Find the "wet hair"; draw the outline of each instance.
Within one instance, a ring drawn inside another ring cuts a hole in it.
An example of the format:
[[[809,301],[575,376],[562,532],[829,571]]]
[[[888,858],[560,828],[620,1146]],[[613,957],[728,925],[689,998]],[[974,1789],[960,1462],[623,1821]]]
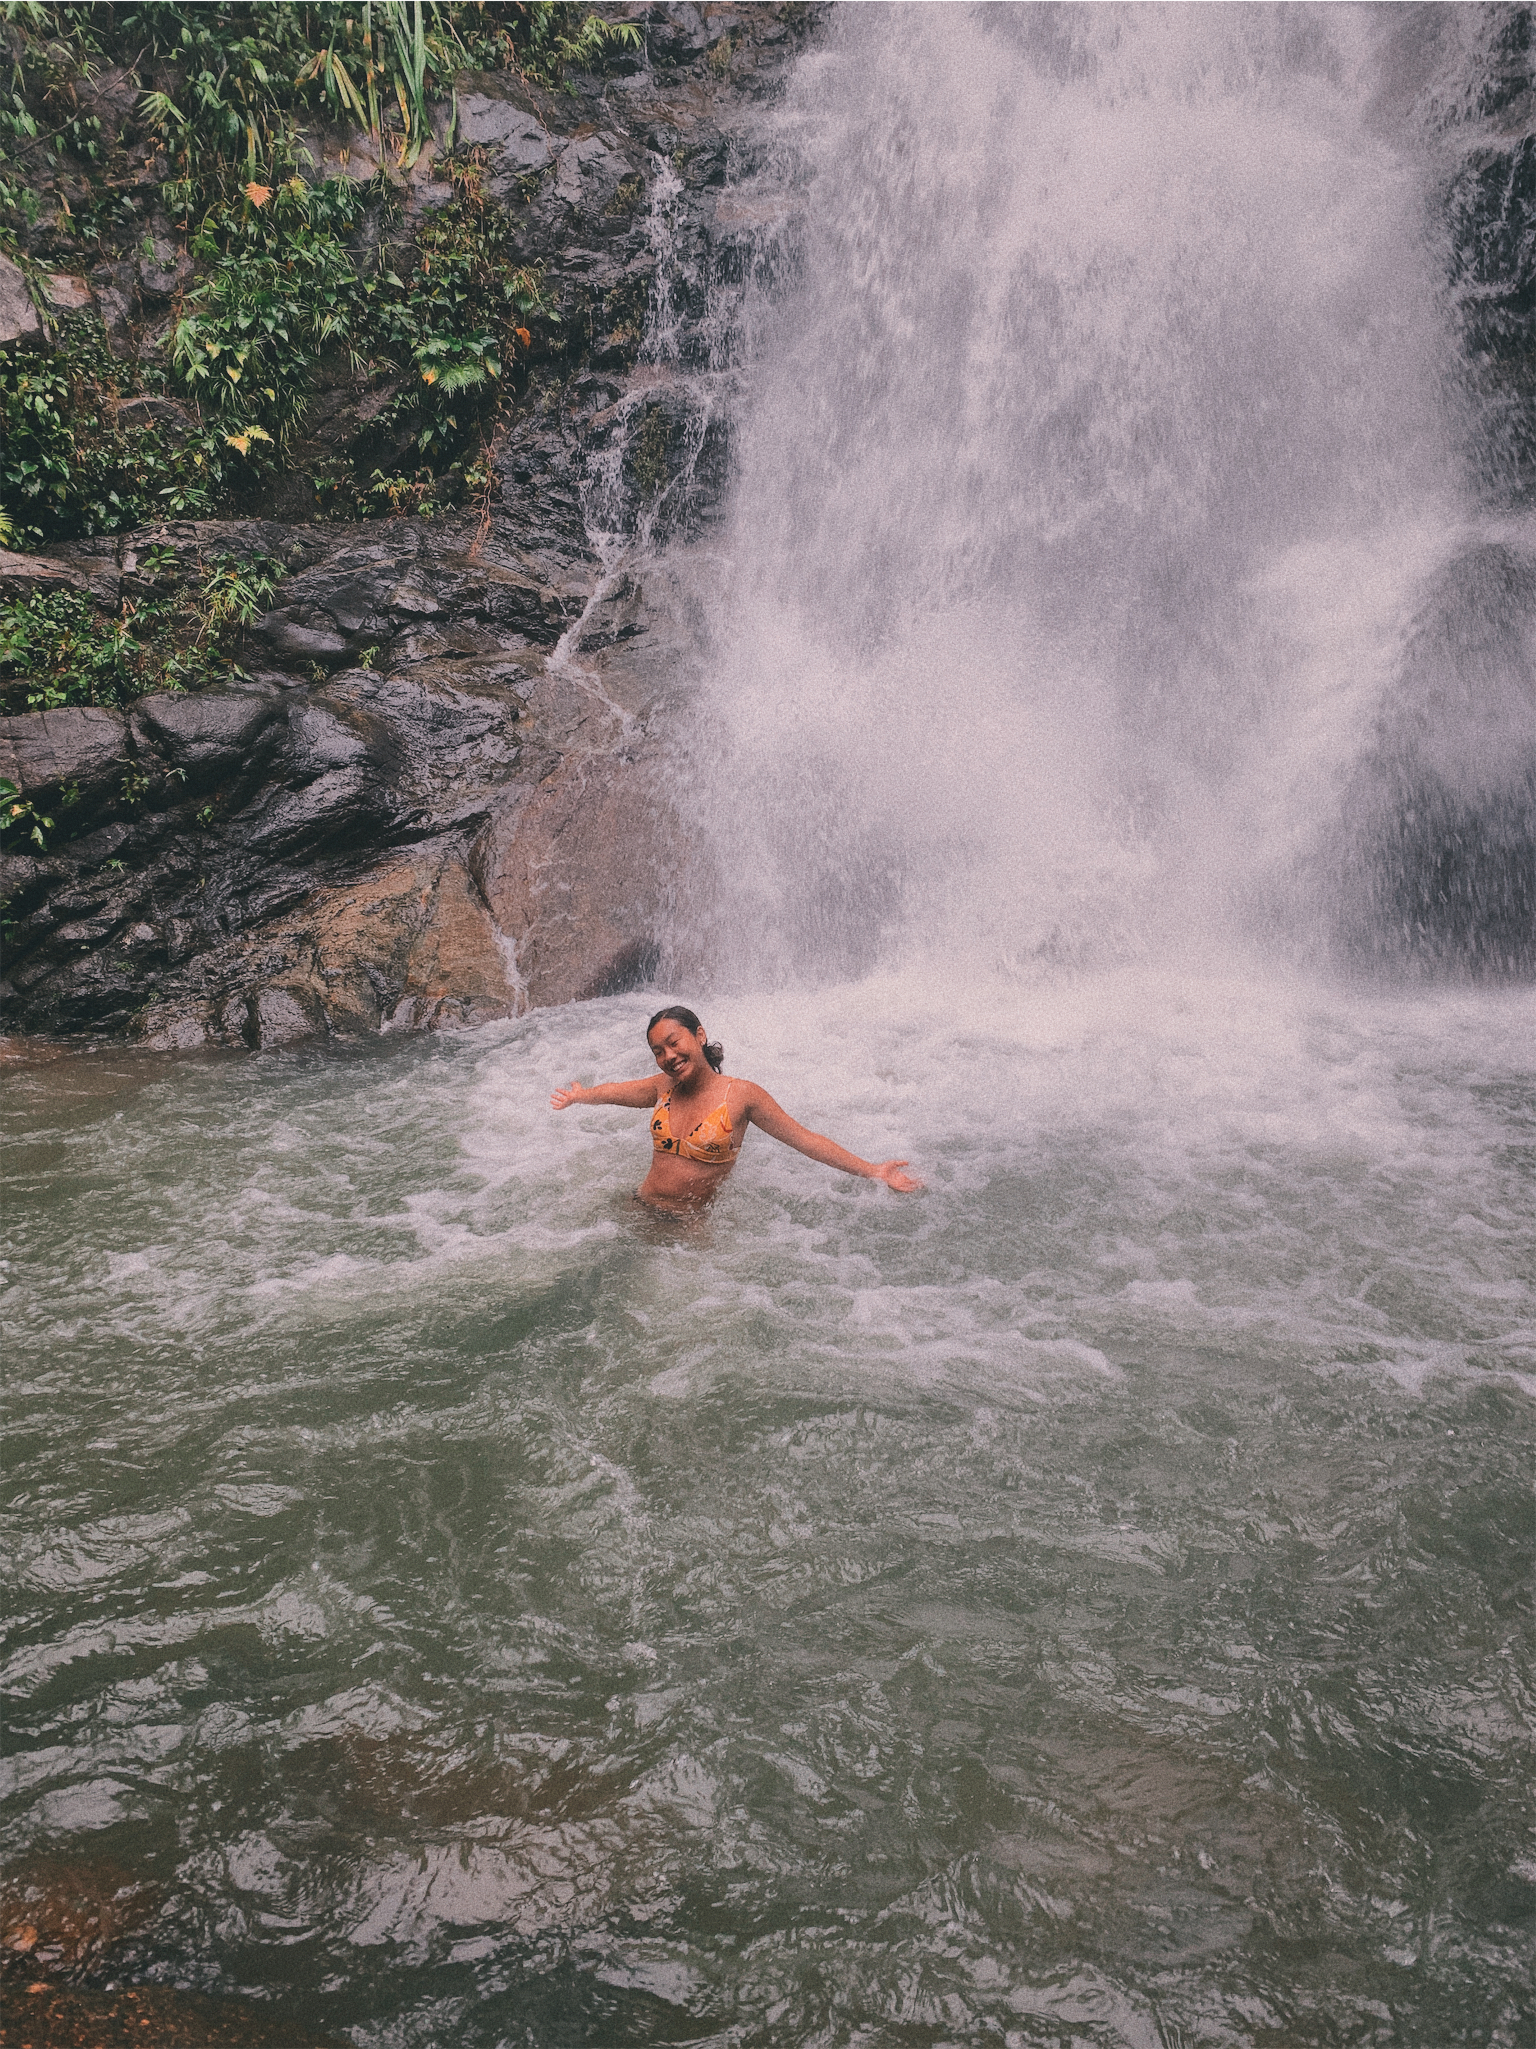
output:
[[[659,1010],[650,1020],[646,1028],[646,1035],[648,1042],[651,1033],[661,1022],[669,1020],[678,1022],[691,1032],[702,1037],[703,1028],[700,1020],[692,1010],[679,1004]],[[703,1045],[704,1058],[717,1073],[723,1069],[723,1048],[719,1042],[708,1042]]]

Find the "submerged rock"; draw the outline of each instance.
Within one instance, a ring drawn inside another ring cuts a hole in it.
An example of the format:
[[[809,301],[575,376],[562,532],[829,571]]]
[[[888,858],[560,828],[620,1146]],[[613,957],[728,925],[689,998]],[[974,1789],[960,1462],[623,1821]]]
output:
[[[291,2017],[239,1999],[222,2000],[159,1985],[146,1985],[103,1991],[57,1986],[45,1981],[34,1981],[8,1990],[5,2039],[32,2049],[142,2049],[146,2043],[157,2049],[329,2049],[339,2049],[339,2038],[320,2035]]]

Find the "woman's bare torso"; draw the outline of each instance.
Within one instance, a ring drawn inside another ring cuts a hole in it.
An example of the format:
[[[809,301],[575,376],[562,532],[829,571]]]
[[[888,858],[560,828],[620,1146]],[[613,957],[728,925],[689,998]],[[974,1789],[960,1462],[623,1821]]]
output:
[[[748,1126],[731,1102],[732,1148],[730,1159],[714,1163],[693,1160],[676,1153],[653,1151],[651,1167],[636,1192],[640,1200],[658,1208],[681,1210],[698,1208],[712,1199],[732,1171]],[[734,1077],[720,1076],[710,1085],[688,1096],[674,1096],[669,1106],[668,1117],[673,1135],[683,1140],[731,1098]],[[669,1098],[670,1086],[664,1078],[658,1081],[655,1101],[658,1105]]]

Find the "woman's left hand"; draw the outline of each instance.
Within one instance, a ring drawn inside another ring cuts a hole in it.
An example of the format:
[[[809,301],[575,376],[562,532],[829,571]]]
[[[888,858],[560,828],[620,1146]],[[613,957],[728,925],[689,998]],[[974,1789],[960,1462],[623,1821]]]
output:
[[[901,1171],[907,1166],[906,1160],[893,1160],[876,1165],[873,1178],[881,1179],[892,1191],[900,1193],[921,1192],[925,1185],[920,1180]]]

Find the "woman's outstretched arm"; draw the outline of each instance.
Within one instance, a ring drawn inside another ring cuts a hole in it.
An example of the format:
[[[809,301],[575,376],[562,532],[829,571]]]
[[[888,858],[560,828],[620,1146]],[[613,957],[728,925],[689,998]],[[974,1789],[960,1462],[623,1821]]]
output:
[[[609,1083],[586,1087],[575,1081],[551,1094],[551,1106],[558,1110],[580,1103],[587,1103],[639,1108],[653,1107],[658,1099],[660,1076],[652,1075],[634,1080]]]
[[[810,1131],[788,1115],[767,1092],[754,1083],[741,1084],[746,1095],[745,1110],[751,1122],[775,1138],[812,1159],[855,1176],[882,1181],[895,1192],[917,1192],[923,1188],[921,1181],[903,1172],[906,1160],[892,1160],[880,1163],[867,1162],[825,1136]]]

